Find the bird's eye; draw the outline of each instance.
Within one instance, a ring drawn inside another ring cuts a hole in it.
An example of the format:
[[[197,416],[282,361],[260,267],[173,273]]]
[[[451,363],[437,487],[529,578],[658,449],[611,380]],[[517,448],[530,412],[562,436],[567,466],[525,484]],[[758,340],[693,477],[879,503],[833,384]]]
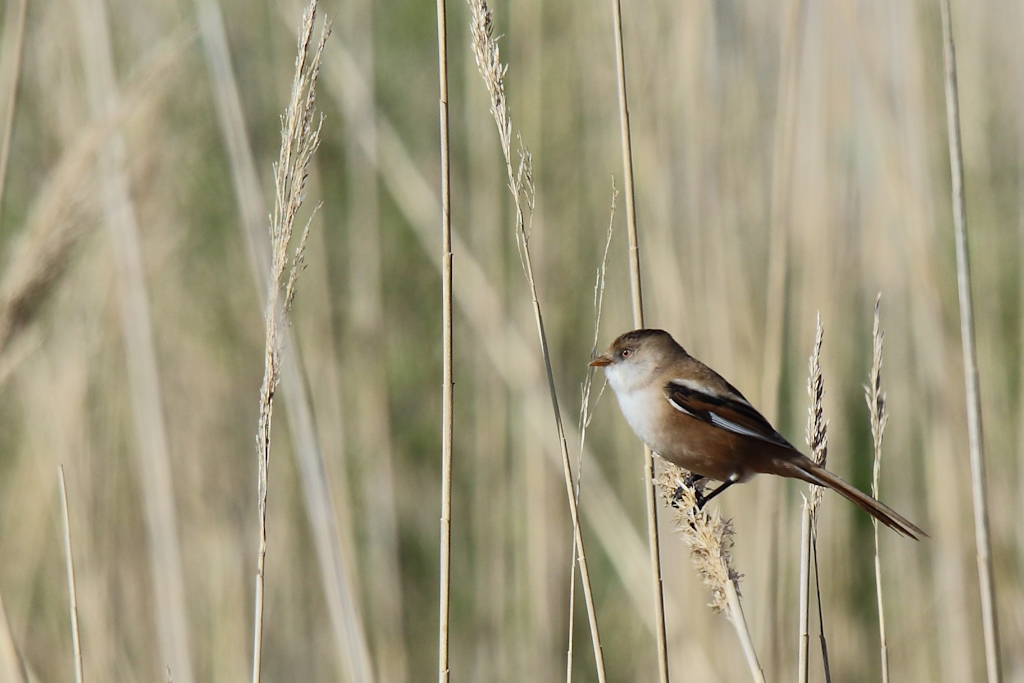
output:
[[[625,359],[627,358],[632,354],[632,350],[627,348],[620,351],[619,356],[620,354],[620,358]]]

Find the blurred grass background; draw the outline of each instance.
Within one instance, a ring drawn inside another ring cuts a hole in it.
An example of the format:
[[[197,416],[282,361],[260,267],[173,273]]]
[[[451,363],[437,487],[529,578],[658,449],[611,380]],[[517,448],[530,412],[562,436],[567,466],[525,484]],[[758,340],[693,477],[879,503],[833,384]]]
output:
[[[14,112],[6,181],[0,196],[0,343],[0,594],[13,639],[37,680],[68,680],[73,663],[55,466],[66,465],[86,674],[89,680],[160,680],[237,680],[249,675],[256,540],[255,432],[263,347],[262,308],[246,253],[245,225],[266,223],[266,208],[243,193],[246,153],[267,199],[291,75],[299,8],[255,3],[221,5],[231,71],[215,74],[211,1],[5,1],[0,52],[0,111]],[[823,4],[790,2],[631,3],[624,16],[647,318],[730,379],[795,443],[804,441],[806,367],[817,311],[822,311],[831,469],[865,489],[870,481],[870,433],[862,386],[871,365],[871,306],[881,290],[889,420],[881,498],[932,534],[918,545],[884,533],[882,553],[892,680],[978,681],[983,671],[952,239],[938,4],[870,1]],[[293,336],[333,504],[337,538],[378,681],[425,680],[435,675],[440,401],[440,256],[435,7],[427,2],[353,0],[320,8],[333,22],[318,103],[326,116],[309,199],[321,202],[293,315]],[[449,7],[456,305],[456,439],[453,514],[452,662],[456,681],[556,680],[564,676],[571,531],[525,281],[518,262],[501,159],[484,90],[469,52],[466,6]],[[1024,676],[1023,501],[1024,197],[1024,7],[1012,2],[954,3],[1002,657],[1008,681]],[[621,162],[610,7],[522,0],[495,4],[512,116],[534,158],[537,205],[531,243],[565,415],[577,414],[591,341],[593,284]],[[596,410],[583,463],[581,508],[610,679],[650,680],[657,674],[643,520],[641,447],[606,393]],[[287,410],[280,410],[274,436],[263,663],[267,680],[339,680],[347,669],[329,607]],[[769,681],[795,672],[799,486],[763,478],[729,493],[719,504],[735,520],[745,608]],[[879,675],[869,518],[834,496],[826,496],[819,540],[825,623],[833,675],[868,681]],[[663,544],[671,669],[678,680],[742,680],[747,675],[729,624],[714,614],[666,517]],[[108,207],[112,166],[101,158],[115,130],[125,141],[121,167],[137,228],[140,279],[127,281]],[[601,344],[629,328],[625,229],[613,236]],[[123,318],[126,281],[147,302],[155,383],[139,389],[129,338],[142,322]],[[168,470],[151,478],[139,444],[160,435],[138,420],[141,403],[155,398]],[[592,679],[592,658],[581,610],[576,634],[577,680]],[[107,54],[116,94],[92,98],[95,63]],[[150,510],[165,496],[176,534],[155,533]],[[224,115],[225,81],[237,87],[244,126]],[[173,548],[181,566],[153,566],[158,548]],[[158,577],[176,572],[183,592],[173,599]]]

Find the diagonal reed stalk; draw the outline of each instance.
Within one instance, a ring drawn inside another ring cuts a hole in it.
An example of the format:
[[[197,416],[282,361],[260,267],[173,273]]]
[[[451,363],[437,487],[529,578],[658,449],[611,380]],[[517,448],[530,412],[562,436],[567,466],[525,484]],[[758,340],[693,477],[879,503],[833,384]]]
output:
[[[979,372],[976,346],[968,245],[962,147],[961,142],[956,60],[949,0],[940,0],[943,40],[944,78],[951,174],[951,186],[962,346],[963,352],[970,463],[974,509],[976,552],[982,613],[986,666],[989,683],[997,683],[1003,680],[999,658],[999,635],[989,529]]]
[[[530,355],[526,331],[515,317],[495,315],[501,308],[499,294],[490,274],[455,231],[452,235],[453,252],[460,254],[460,279],[465,283],[453,291],[454,303],[466,317],[470,332],[504,384],[511,391],[536,392],[536,365],[520,361]],[[373,135],[379,141],[378,154],[366,154],[377,163],[375,168],[391,198],[410,225],[424,254],[435,254],[436,220],[441,205],[438,197],[405,148],[394,127],[384,114],[378,114]],[[639,614],[647,614],[649,598],[646,593],[649,571],[647,563],[636,560],[643,554],[642,542],[599,464],[593,460],[588,480],[591,493],[605,504],[581,508],[582,512],[628,591],[632,604]],[[336,37],[332,37],[324,67],[324,84],[348,118],[357,118],[370,91],[351,54]],[[532,435],[547,432],[547,418],[530,400],[526,416],[526,427]],[[561,450],[546,443],[544,451],[561,465]],[[371,134],[358,136],[365,151]],[[430,262],[441,272],[442,261],[431,258]],[[570,433],[570,440],[578,442],[578,434]],[[289,377],[286,373],[282,386],[286,389]],[[652,623],[644,618],[644,626],[651,629]],[[665,587],[671,604],[671,587]]]
[[[302,17],[291,94],[282,122],[282,140],[279,158],[275,166],[275,204],[270,226],[271,264],[266,303],[265,367],[260,393],[259,423],[257,432],[259,541],[255,590],[252,681],[259,683],[261,674],[267,520],[267,498],[274,396],[281,378],[283,348],[280,330],[287,327],[287,313],[294,299],[297,278],[303,267],[304,252],[312,217],[306,223],[297,239],[293,240],[294,221],[305,197],[305,186],[312,158],[319,145],[321,121],[315,121],[315,90],[324,44],[330,32],[329,22],[324,25],[319,41],[311,56],[310,50],[318,0],[311,0]],[[294,243],[294,257],[288,259]]]
[[[512,127],[507,108],[503,80],[507,67],[501,63],[497,42],[493,36],[492,13],[483,0],[469,0],[471,12],[471,31],[473,52],[479,70],[490,95],[490,110],[498,129],[500,143],[506,164],[509,187],[513,197],[516,212],[515,223],[516,237],[522,263],[528,282],[561,454],[564,481],[566,488],[589,624],[591,633],[598,679],[602,683],[606,680],[604,661],[584,544],[580,525],[567,442],[560,411],[540,302],[529,247],[529,229],[527,225],[527,212],[532,217],[534,206],[534,193],[531,155],[519,139],[519,162],[514,165],[512,153]]]
[[[636,218],[631,134],[630,130],[622,30],[621,0],[613,0],[613,12],[617,62],[617,76],[620,112],[620,124],[624,170],[626,208],[629,245],[629,260],[634,328],[644,328],[644,319],[639,245]],[[655,485],[654,478],[655,473],[653,453],[645,443],[643,464],[646,513],[654,605],[655,629],[658,656],[659,676],[660,683],[669,683],[667,636],[659,534],[658,530]]]
[[[869,381],[865,388],[865,396],[870,415],[873,449],[872,496],[879,500],[879,482],[883,437],[888,418],[885,394],[881,389],[881,378],[883,342],[884,334],[880,328],[880,302],[881,294],[878,293],[874,309],[872,333],[872,365],[869,376]],[[878,520],[873,518],[875,581],[879,626],[880,651],[882,683],[889,683],[889,667],[884,612],[878,528]]]
[[[453,283],[450,202],[450,167],[446,4],[445,0],[437,0],[437,19],[438,37],[440,154],[441,174],[442,268],[442,332],[443,352],[442,419],[442,464],[440,535],[440,581],[438,678],[440,683],[446,683],[450,677],[449,652],[450,608],[451,514],[454,380],[453,375],[453,352],[452,287]]]

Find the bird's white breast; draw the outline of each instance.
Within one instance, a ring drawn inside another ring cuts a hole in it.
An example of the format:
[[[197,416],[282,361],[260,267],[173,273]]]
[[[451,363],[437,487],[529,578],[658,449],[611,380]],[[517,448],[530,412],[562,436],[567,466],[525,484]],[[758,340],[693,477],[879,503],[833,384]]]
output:
[[[654,438],[656,432],[654,416],[658,414],[660,406],[652,405],[652,392],[638,391],[631,392],[617,392],[617,396],[620,407],[627,421],[638,437],[653,448]]]
[[[660,453],[665,444],[661,444],[658,437],[663,430],[658,429],[658,420],[667,406],[663,392],[656,387],[656,367],[648,360],[633,359],[628,365],[617,363],[606,368],[606,376],[610,385],[615,393],[624,416],[635,434],[654,451]]]

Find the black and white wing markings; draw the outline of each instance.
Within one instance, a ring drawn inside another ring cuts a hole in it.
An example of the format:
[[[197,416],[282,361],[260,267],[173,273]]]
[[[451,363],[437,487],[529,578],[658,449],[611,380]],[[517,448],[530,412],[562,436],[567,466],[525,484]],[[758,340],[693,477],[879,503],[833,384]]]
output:
[[[741,394],[730,386],[730,390],[734,393],[734,397],[726,397],[708,393],[687,380],[677,379],[669,382],[665,387],[666,397],[674,409],[719,428],[787,448],[793,448],[786,439],[779,434],[763,416],[746,401]]]

